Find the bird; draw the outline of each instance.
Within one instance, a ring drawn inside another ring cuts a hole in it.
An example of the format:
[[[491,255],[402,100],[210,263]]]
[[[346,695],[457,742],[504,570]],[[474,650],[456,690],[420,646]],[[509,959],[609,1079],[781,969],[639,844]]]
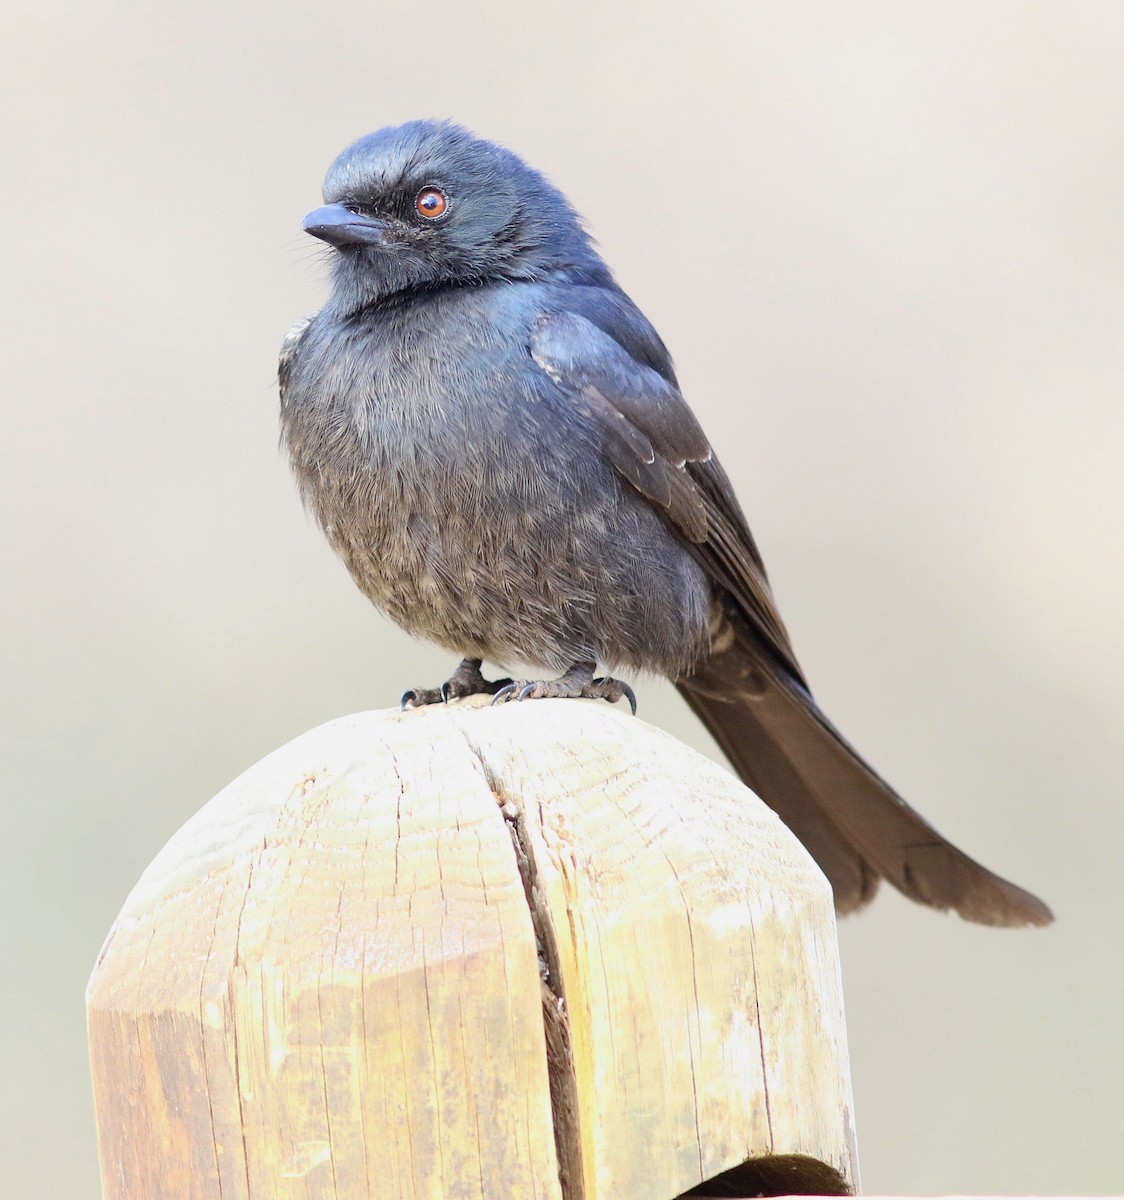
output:
[[[501,703],[564,696],[636,702],[631,685],[611,672],[668,676],[744,781],[799,838],[829,880],[840,915],[863,908],[884,880],[916,902],[993,926],[1041,926],[1053,920],[1046,903],[977,863],[934,830],[844,739],[813,698],[777,608],[760,554],[726,472],[680,390],[670,354],[657,332],[617,283],[567,196],[517,154],[450,121],[416,120],[364,135],[343,150],[326,172],[322,204],[304,217],[302,228],[330,248],[330,290],[323,308],[294,325],[283,342],[279,367],[282,436],[303,500],[364,595],[403,629],[460,655],[460,665],[442,686],[408,689],[401,702],[407,709],[484,693]],[[483,662],[529,665],[544,678],[488,680]]]

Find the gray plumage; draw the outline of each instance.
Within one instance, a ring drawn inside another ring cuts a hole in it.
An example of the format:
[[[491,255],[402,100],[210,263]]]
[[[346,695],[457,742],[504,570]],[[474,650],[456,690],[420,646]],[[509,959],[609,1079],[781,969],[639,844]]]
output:
[[[593,666],[658,672],[673,679],[745,779],[800,837],[831,880],[840,912],[860,907],[884,877],[913,899],[989,924],[1043,924],[1051,915],[1041,901],[976,864],[935,832],[849,747],[814,704],[776,609],[759,554],[725,474],[678,389],[669,355],[655,331],[616,284],[563,195],[512,153],[448,123],[418,122],[367,136],[345,150],[327,174],[324,207],[308,215],[304,228],[334,246],[332,296],[321,311],[289,332],[281,356],[282,429],[303,498],[364,594],[403,628],[465,657],[453,695],[484,688],[475,660],[530,664],[567,675],[565,684],[528,685],[529,694],[622,695],[591,679]]]

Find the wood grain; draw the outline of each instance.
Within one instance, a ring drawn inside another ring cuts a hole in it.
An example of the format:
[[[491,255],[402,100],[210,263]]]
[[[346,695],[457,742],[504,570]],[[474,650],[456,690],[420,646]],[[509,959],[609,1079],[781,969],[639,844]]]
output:
[[[467,702],[415,712],[359,714],[317,728],[260,762],[211,801],[168,842],[127,900],[93,973],[86,999],[105,1200],[286,1200],[301,1197],[479,1200],[668,1200],[755,1155],[808,1155],[852,1187],[857,1177],[831,893],[818,870],[780,821],[727,772],[661,733],[599,702],[538,701],[492,708]]]

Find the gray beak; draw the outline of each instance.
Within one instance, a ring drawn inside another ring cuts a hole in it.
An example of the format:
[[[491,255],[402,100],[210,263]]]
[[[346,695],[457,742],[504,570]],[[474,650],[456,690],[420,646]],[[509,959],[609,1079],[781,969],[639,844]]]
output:
[[[339,204],[329,204],[313,210],[302,220],[302,230],[336,247],[367,244],[383,244],[388,226],[386,222],[356,213]]]

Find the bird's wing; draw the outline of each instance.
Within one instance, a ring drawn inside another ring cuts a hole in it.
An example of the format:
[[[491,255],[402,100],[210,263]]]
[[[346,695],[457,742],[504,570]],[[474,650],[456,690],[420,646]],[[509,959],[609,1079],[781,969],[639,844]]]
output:
[[[282,404],[284,407],[289,379],[303,339],[312,322],[318,314],[314,313],[295,322],[286,334],[281,345],[278,367],[278,379]]]
[[[702,430],[675,383],[665,349],[635,309],[596,310],[597,323],[572,310],[544,313],[531,332],[530,351],[535,362],[561,387],[600,436],[601,448],[614,467],[662,513],[709,575],[723,587],[767,654],[797,681],[803,681],[791,644],[774,602],[761,559],[730,484]],[[613,336],[601,326],[624,323],[626,337]]]
[[[1042,925],[1052,918],[1042,901],[983,868],[945,840],[860,758],[818,708],[802,679],[749,529],[728,481],[676,385],[668,356],[654,331],[625,299],[603,293],[584,300],[586,316],[569,310],[541,317],[531,337],[532,357],[568,394],[600,435],[602,450],[620,473],[658,508],[720,588],[722,615],[709,655],[692,674],[674,681],[746,781],[802,840],[832,882],[838,910],[846,913],[870,901],[881,876],[915,900],[940,909],[952,908],[968,919],[994,925]]]

